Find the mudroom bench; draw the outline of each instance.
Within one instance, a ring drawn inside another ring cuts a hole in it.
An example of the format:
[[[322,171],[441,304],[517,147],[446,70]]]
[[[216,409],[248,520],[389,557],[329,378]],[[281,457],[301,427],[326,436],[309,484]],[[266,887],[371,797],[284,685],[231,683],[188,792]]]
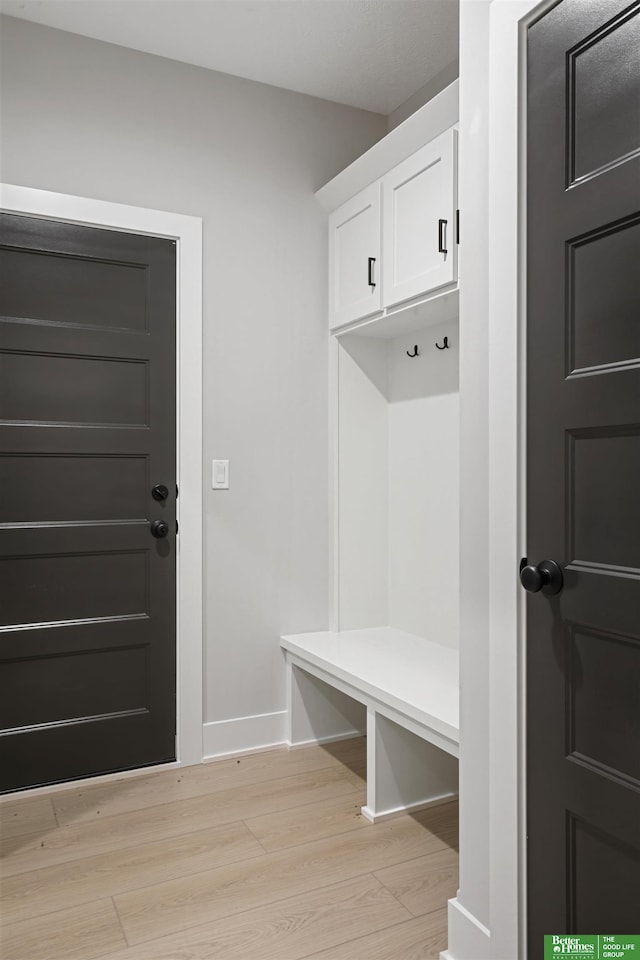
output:
[[[330,741],[367,734],[367,803],[361,811],[371,822],[447,800],[457,793],[459,729],[459,685],[458,650],[390,627],[337,632],[318,632],[281,637],[287,668],[288,745]]]

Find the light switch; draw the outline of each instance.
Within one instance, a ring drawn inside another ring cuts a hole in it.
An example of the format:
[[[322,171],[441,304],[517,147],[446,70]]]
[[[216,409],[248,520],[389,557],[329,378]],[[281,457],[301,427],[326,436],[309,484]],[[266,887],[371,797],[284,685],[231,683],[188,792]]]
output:
[[[212,489],[229,489],[229,460],[212,460]]]

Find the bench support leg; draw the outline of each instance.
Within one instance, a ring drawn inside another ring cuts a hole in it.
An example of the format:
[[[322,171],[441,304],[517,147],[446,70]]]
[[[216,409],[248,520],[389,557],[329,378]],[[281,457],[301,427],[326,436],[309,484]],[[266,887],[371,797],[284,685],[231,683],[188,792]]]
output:
[[[458,790],[458,763],[456,758],[378,713],[372,707],[367,710],[367,805],[362,808],[362,815],[372,822],[416,810],[445,801],[456,795]]]
[[[364,735],[365,730],[365,707],[361,704],[307,672],[287,661],[288,721],[287,739],[290,746],[327,742]]]

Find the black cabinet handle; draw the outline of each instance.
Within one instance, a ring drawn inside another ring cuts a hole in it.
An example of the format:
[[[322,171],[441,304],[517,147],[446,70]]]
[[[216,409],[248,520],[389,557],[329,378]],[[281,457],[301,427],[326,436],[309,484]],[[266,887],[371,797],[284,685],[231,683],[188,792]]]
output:
[[[373,267],[376,262],[376,258],[372,257],[368,257],[368,285],[373,288],[377,285],[373,279]]]
[[[446,241],[446,235],[447,219],[439,219],[438,224],[438,252],[440,253],[447,254]]]

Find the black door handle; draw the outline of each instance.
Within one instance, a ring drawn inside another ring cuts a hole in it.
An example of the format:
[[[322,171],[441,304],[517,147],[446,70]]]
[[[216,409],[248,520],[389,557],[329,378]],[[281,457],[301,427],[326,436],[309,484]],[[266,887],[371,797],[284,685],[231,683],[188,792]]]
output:
[[[446,241],[446,235],[447,219],[439,219],[438,224],[438,252],[440,253],[447,254]]]
[[[375,288],[376,284],[373,278],[373,267],[377,259],[373,257],[368,257],[368,285],[373,288]]]
[[[150,529],[152,536],[158,539],[165,538],[169,532],[169,526],[165,520],[155,520],[150,524]]]
[[[519,576],[522,586],[529,592],[535,593],[541,590],[548,595],[553,595],[559,593],[563,586],[563,574],[559,565],[554,560],[544,560],[536,565],[529,565],[526,558],[521,559]]]
[[[162,484],[156,484],[152,489],[151,493],[154,500],[159,501],[163,501],[167,499],[169,494],[169,491],[166,485]]]

